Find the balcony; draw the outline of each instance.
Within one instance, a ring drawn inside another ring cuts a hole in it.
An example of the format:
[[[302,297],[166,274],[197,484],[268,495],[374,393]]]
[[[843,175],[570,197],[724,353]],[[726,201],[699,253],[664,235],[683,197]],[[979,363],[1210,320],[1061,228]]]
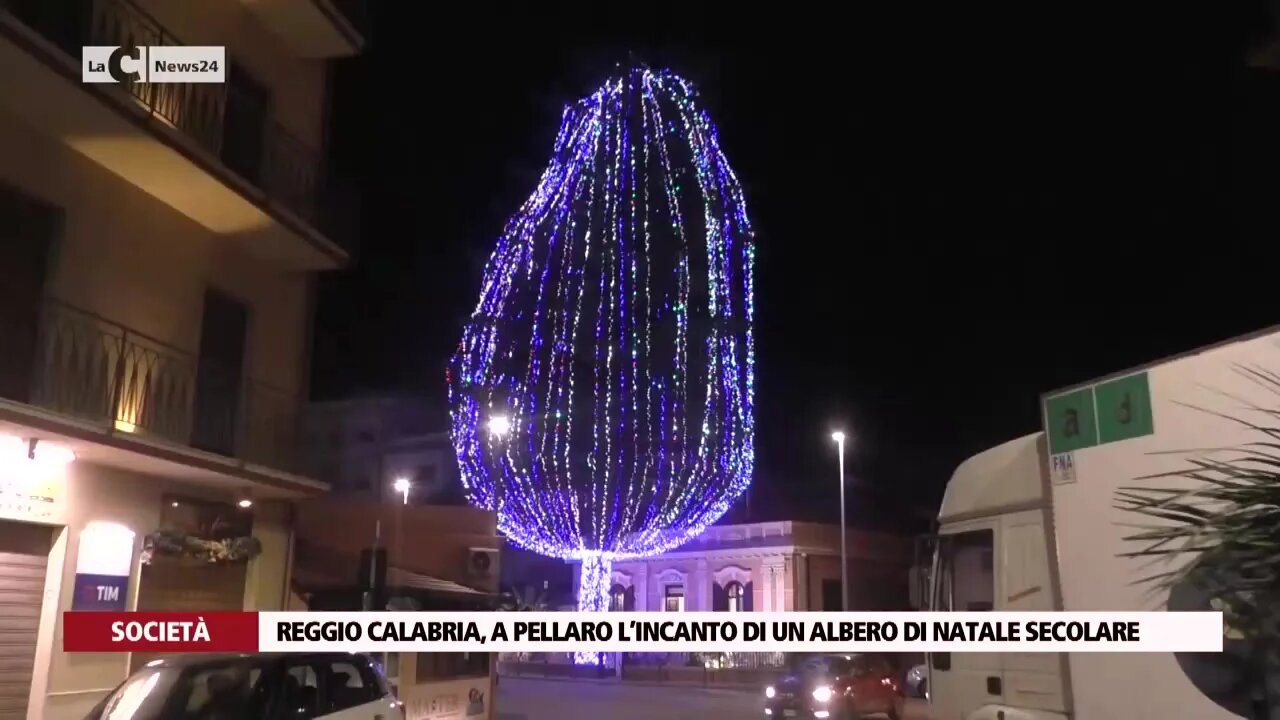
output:
[[[112,321],[54,300],[47,300],[42,308],[36,330],[0,326],[0,338],[19,350],[0,357],[0,399],[37,408],[46,416],[65,419],[71,425],[87,427],[144,448],[172,449],[184,453],[224,460],[213,465],[234,470],[254,465],[272,474],[282,473],[303,477],[298,441],[299,399],[294,395],[210,364],[196,356]]]
[[[241,0],[258,19],[289,46],[294,53],[301,57],[312,58],[334,58],[354,55],[363,49],[367,26],[368,11],[364,0]]]
[[[0,65],[11,68],[1,102],[32,126],[58,136],[64,143],[216,233],[240,239],[250,252],[301,270],[338,268],[350,259],[355,237],[355,196],[319,154],[272,119],[268,100],[226,84],[154,84],[90,85],[80,81],[80,56],[82,45],[180,45],[185,44],[128,0],[0,0]],[[229,58],[228,78],[240,69]],[[58,84],[56,74],[71,82]]]

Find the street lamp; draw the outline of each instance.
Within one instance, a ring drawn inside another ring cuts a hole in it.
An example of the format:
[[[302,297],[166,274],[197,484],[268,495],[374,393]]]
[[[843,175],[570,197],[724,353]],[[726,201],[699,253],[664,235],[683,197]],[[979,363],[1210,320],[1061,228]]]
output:
[[[838,452],[839,483],[840,523],[841,565],[842,610],[847,612],[849,608],[847,551],[846,537],[844,452],[845,432],[837,430],[831,433],[831,438],[837,444]]]
[[[411,488],[411,483],[406,477],[399,477],[394,482],[393,486],[394,490],[402,494],[403,498],[403,504],[407,506],[408,502],[409,492]]]
[[[500,438],[505,436],[510,432],[511,426],[510,419],[504,415],[496,415],[489,420],[488,425],[490,434]]]

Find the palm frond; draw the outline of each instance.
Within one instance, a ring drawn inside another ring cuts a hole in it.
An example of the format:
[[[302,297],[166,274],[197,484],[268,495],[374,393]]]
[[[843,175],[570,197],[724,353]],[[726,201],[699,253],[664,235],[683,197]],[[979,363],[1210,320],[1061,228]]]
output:
[[[1165,451],[1159,455],[1181,454],[1187,456],[1181,468],[1139,477],[1113,494],[1113,507],[1133,515],[1138,522],[1122,524],[1130,531],[1123,538],[1126,545],[1136,546],[1117,555],[1126,559],[1169,562],[1169,568],[1141,576],[1135,583],[1168,590],[1174,584],[1190,581],[1211,594],[1232,625],[1252,638],[1273,642],[1280,640],[1280,499],[1280,428],[1270,423],[1280,417],[1280,403],[1271,408],[1224,392],[1216,393],[1239,403],[1245,411],[1261,414],[1261,421],[1187,403],[1180,405],[1235,424],[1259,435],[1257,440],[1230,447],[1205,448],[1198,451]],[[1280,399],[1280,373],[1259,367],[1236,366],[1236,373]]]

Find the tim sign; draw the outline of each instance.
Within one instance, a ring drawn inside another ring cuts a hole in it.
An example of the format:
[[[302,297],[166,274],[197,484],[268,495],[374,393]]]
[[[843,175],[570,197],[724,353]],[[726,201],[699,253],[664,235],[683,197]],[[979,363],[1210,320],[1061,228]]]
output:
[[[134,533],[122,525],[106,522],[92,522],[80,534],[72,608],[77,611],[124,611],[128,609],[128,590],[134,552]]]
[[[127,592],[128,576],[120,576],[77,573],[75,579],[73,610],[82,611],[127,611]]]

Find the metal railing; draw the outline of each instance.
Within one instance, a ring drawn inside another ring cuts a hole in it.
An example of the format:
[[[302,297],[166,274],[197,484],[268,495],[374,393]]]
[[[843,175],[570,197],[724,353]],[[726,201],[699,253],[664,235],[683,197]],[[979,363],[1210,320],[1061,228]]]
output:
[[[3,387],[29,387],[24,397],[8,398],[81,420],[107,425],[121,433],[134,433],[278,469],[300,473],[298,445],[299,398],[248,378],[115,322],[53,299],[44,303],[34,342],[34,359],[29,365],[29,383],[4,382]],[[10,337],[9,329],[0,327],[0,337]]]
[[[263,191],[268,199],[293,213],[350,252],[354,250],[356,202],[353,190],[335,175],[319,153],[302,142],[272,119],[268,100],[237,89],[232,65],[226,71],[229,82],[220,84],[142,83],[127,81],[122,86],[152,115],[179,131],[236,175]],[[1,6],[69,55],[78,66],[83,46],[174,46],[184,44],[144,11],[127,0],[0,0]]]

